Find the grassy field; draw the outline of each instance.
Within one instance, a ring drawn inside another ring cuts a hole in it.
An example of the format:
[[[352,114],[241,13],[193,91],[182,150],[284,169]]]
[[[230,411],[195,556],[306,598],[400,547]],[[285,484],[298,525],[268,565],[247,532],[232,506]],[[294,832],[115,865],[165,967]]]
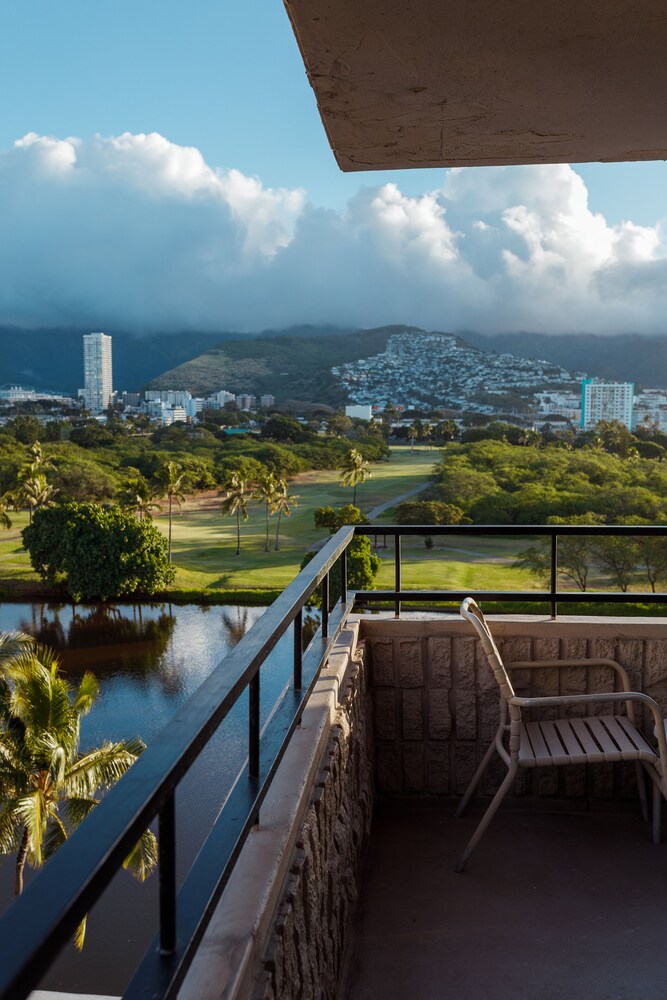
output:
[[[221,514],[219,495],[208,495],[188,501],[173,521],[173,557],[177,575],[172,591],[175,600],[241,601],[246,602],[270,600],[296,576],[306,549],[322,540],[324,534],[313,526],[314,509],[328,504],[336,507],[352,501],[352,490],[340,487],[337,471],[304,473],[291,481],[289,490],[300,497],[291,517],[282,519],[280,551],[274,551],[276,518],[270,518],[271,551],[264,552],[265,524],[263,508],[257,503],[251,504],[249,520],[242,525],[242,554],[236,557],[236,521]],[[512,565],[517,553],[528,544],[527,539],[482,537],[433,538],[434,546],[427,550],[423,538],[406,536],[402,548],[402,581],[405,589],[500,590],[539,590],[543,586],[533,575]],[[396,499],[426,483],[439,454],[435,450],[421,449],[413,455],[408,447],[394,447],[389,460],[372,465],[372,477],[358,489],[357,502],[366,513],[383,504],[392,505],[374,521],[392,523]],[[27,512],[14,515],[13,529],[0,533],[0,594],[6,597],[45,592],[21,545],[20,531],[28,522]],[[394,581],[394,550],[392,540],[377,533],[378,550],[382,563],[376,586],[390,589]],[[609,580],[593,572],[590,581],[591,589],[611,589]],[[167,518],[159,515],[154,523],[166,535]],[[646,581],[638,578],[633,590],[646,590]],[[560,579],[561,588],[570,589],[566,580]]]
[[[322,531],[314,528],[313,517],[315,508],[329,504],[335,507],[352,501],[352,489],[341,487],[335,470],[301,474],[290,482],[290,492],[298,495],[299,500],[290,517],[281,520],[280,552],[273,551],[277,518],[270,518],[271,552],[264,552],[265,522],[263,508],[257,503],[250,504],[250,519],[242,525],[242,552],[236,557],[236,526],[234,520],[221,514],[219,497],[198,498],[185,504],[181,513],[173,517],[173,558],[177,573],[173,593],[202,592],[210,596],[222,590],[280,590],[291,581],[298,571],[305,551],[324,537]],[[367,512],[426,483],[438,455],[437,451],[422,449],[412,455],[408,447],[392,448],[390,460],[373,464],[371,478],[357,489],[357,503]],[[31,569],[27,555],[21,545],[20,531],[27,523],[27,514],[22,512],[13,516],[14,526],[0,535],[0,592],[7,594],[39,586],[39,578]],[[153,523],[166,535],[167,519],[158,515]]]

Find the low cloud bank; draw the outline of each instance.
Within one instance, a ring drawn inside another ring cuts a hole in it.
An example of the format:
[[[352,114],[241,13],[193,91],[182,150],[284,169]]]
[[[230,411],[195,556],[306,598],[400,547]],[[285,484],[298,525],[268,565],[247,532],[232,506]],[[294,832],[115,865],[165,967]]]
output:
[[[590,212],[584,180],[568,165],[443,170],[443,187],[418,197],[406,197],[395,184],[361,188],[341,213],[310,205],[303,190],[269,189],[258,178],[209,166],[197,149],[177,146],[158,134],[58,139],[29,133],[0,155],[0,323],[28,326],[59,325],[146,330],[254,330],[303,323],[371,326],[407,322],[428,328],[550,332],[663,332],[667,307],[667,259],[661,226],[609,225],[602,215]]]

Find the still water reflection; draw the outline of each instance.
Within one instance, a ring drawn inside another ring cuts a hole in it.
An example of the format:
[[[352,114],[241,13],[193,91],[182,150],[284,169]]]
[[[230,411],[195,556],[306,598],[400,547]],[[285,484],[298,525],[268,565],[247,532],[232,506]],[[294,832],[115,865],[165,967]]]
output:
[[[266,609],[261,608],[123,605],[88,607],[36,604],[0,604],[0,631],[23,630],[61,651],[63,670],[74,682],[87,669],[98,677],[101,691],[98,702],[82,723],[82,749],[139,734],[147,744]],[[155,932],[157,909],[157,875],[140,886],[126,873],[121,871],[91,915],[83,954],[69,947],[43,979],[42,988],[119,996]],[[243,696],[181,784],[177,794],[177,813],[179,882],[183,878],[213,822],[229,788],[246,757],[247,701]],[[262,672],[262,714],[264,718],[287,683],[291,672],[292,639],[289,633],[280,642]],[[0,900],[3,909],[11,902],[13,876],[11,858],[0,865]]]

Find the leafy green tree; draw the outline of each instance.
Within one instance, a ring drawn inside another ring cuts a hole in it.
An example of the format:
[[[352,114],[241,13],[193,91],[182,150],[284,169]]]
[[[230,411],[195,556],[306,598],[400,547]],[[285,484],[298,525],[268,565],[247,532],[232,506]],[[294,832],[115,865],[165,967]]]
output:
[[[276,414],[268,419],[264,424],[261,431],[262,438],[266,439],[270,439],[281,442],[295,442],[301,440],[304,432],[300,423],[294,419],[284,415]]]
[[[363,484],[371,475],[368,461],[363,456],[361,452],[357,449],[351,449],[344,460],[340,467],[341,471],[340,481],[343,486],[353,488],[353,505],[356,505],[356,495],[358,485]]]
[[[145,747],[139,738],[112,743],[84,752],[80,751],[80,720],[91,708],[98,694],[98,683],[91,673],[85,673],[77,690],[73,692],[59,672],[59,660],[52,650],[33,643],[24,636],[9,636],[1,644],[5,652],[0,666],[0,854],[16,854],[14,894],[22,893],[25,864],[39,868],[86,818],[99,802],[100,793],[114,784],[130,768]],[[123,864],[142,882],[157,864],[157,845],[154,835],[147,830]],[[85,919],[77,930],[76,945],[82,948],[85,931]]]
[[[37,510],[32,524],[24,529],[23,537],[33,568],[51,584],[65,583],[72,598],[76,600],[105,599],[138,593],[152,594],[163,589],[173,580],[174,572],[168,561],[166,540],[150,522],[139,522],[135,516],[118,508],[103,508],[96,504],[71,502]]]
[[[609,572],[613,580],[624,594],[627,591],[633,575],[641,558],[636,538],[619,536],[617,537],[602,537],[596,540],[594,551],[597,559]]]
[[[274,550],[278,551],[280,547],[280,532],[281,520],[283,516],[290,517],[292,508],[298,506],[298,495],[294,494],[289,494],[286,479],[279,479],[274,504],[274,511],[278,514],[277,521]]]
[[[247,482],[237,474],[233,472],[228,481],[225,495],[222,502],[222,513],[236,518],[237,532],[237,546],[235,555],[240,556],[240,522],[248,520],[248,503],[251,498],[251,494],[248,489]]]
[[[371,589],[381,565],[381,560],[372,550],[370,539],[366,536],[356,535],[348,547],[347,570],[348,585],[353,589],[362,590]],[[314,515],[315,526],[319,528],[327,527],[331,536],[344,525],[367,524],[369,520],[356,505],[348,504],[336,509],[330,506],[317,508]],[[336,592],[340,594],[339,586],[334,575],[332,587],[332,597],[336,599]],[[314,553],[306,553],[307,558],[301,563],[303,567],[313,557]]]
[[[452,504],[447,504],[440,501],[405,501],[396,507],[396,523],[401,524],[458,524],[464,521],[469,521],[465,516],[462,509]]]
[[[185,475],[182,468],[173,461],[168,461],[161,467],[156,475],[156,497],[167,498],[168,514],[168,560],[171,564],[172,546],[172,521],[173,506],[175,502],[181,512],[182,504],[185,500]]]
[[[9,530],[12,526],[12,521],[9,515],[9,511],[14,509],[14,505],[15,503],[13,495],[6,493],[0,496],[0,527]]]

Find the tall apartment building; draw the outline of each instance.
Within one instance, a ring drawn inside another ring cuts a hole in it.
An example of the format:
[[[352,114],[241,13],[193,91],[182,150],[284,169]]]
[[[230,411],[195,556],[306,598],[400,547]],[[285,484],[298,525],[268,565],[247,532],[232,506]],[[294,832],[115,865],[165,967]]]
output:
[[[101,332],[94,332],[83,336],[84,374],[84,389],[83,393],[85,407],[93,414],[98,414],[106,410],[112,402],[112,337]]]
[[[615,383],[598,381],[589,378],[582,381],[582,398],[581,421],[582,429],[587,430],[593,429],[599,421],[618,421],[625,425],[628,429],[632,429],[633,419],[634,383]]]

